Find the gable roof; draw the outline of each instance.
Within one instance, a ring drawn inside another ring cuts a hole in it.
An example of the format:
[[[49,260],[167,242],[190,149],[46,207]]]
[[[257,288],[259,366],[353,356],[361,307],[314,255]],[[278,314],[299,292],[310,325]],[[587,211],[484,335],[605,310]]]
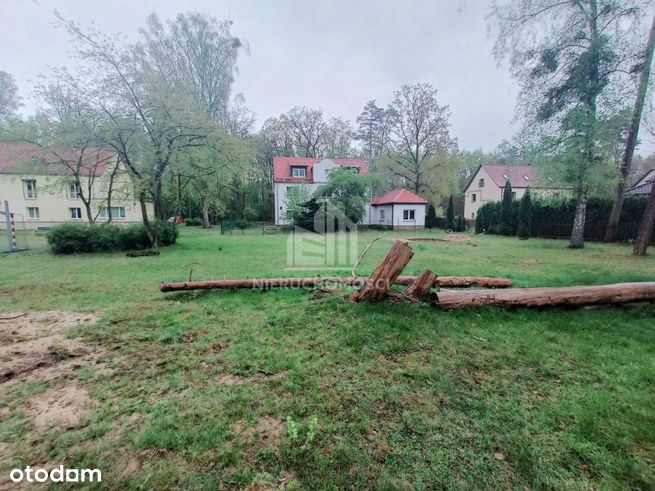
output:
[[[374,206],[378,205],[397,204],[427,204],[428,201],[416,194],[406,189],[395,189],[379,197],[374,198],[371,204]]]
[[[115,153],[109,150],[96,148],[74,149],[62,149],[50,150],[44,149],[34,144],[18,142],[0,142],[0,174],[63,175],[73,175],[67,164],[74,166],[81,157],[80,175],[102,175],[115,159]]]
[[[626,194],[641,195],[650,194],[652,187],[655,183],[655,169],[651,169],[643,176],[632,186],[626,190]]]
[[[360,173],[364,174],[368,172],[368,161],[361,159],[316,158],[277,156],[273,158],[274,182],[313,182],[313,167],[320,162],[324,160],[330,160],[339,166],[356,167],[360,169]],[[291,177],[291,166],[302,166],[307,167],[307,178],[295,178]]]

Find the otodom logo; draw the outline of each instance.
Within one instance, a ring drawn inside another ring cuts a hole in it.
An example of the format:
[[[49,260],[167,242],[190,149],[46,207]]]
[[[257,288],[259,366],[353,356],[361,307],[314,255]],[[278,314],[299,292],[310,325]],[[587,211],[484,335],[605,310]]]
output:
[[[26,465],[25,469],[20,469],[16,468],[10,471],[9,478],[15,483],[27,482],[32,483],[44,483],[48,482],[59,483],[96,482],[101,482],[102,478],[100,469],[79,469],[65,468],[61,465],[52,469],[38,468],[34,468]]]

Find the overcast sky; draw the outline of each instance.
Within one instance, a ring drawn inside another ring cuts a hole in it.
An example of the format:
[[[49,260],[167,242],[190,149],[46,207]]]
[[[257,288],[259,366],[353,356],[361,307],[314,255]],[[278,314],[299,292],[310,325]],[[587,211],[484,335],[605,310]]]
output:
[[[379,105],[387,105],[395,89],[404,83],[429,82],[439,89],[439,104],[449,105],[452,113],[452,135],[458,139],[461,148],[493,150],[502,140],[511,138],[516,128],[512,123],[517,87],[509,76],[507,66],[498,66],[491,53],[493,40],[488,37],[485,19],[491,2],[483,0],[367,0],[335,0],[323,1],[301,0],[185,0],[0,0],[0,18],[4,19],[0,37],[0,69],[15,75],[24,103],[23,114],[32,113],[36,105],[30,94],[37,74],[47,72],[49,67],[74,63],[69,57],[70,47],[66,33],[52,26],[54,9],[65,17],[86,24],[94,23],[95,27],[107,33],[121,33],[129,41],[135,41],[148,13],[155,12],[163,19],[172,17],[180,11],[198,11],[234,21],[233,33],[247,41],[251,54],[238,60],[239,70],[234,89],[244,94],[248,107],[256,112],[258,128],[267,117],[278,115],[297,105],[322,108],[326,116],[340,116],[354,122],[367,100],[376,99]]]

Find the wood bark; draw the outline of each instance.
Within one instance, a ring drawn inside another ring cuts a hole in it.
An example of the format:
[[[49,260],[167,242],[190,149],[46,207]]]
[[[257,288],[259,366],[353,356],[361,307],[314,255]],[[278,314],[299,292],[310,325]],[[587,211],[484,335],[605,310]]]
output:
[[[617,184],[614,193],[614,200],[604,237],[604,242],[611,242],[616,240],[618,232],[619,222],[624,202],[625,185],[631,168],[633,156],[637,141],[642,113],[647,92],[655,44],[655,15],[652,21],[646,48],[643,65],[641,68],[640,80],[630,125],[626,140],[624,151],[620,167],[621,180]]]
[[[643,282],[641,283],[626,283],[602,285],[547,288],[529,288],[498,290],[440,291],[434,295],[437,305],[444,309],[454,309],[475,306],[522,306],[529,307],[552,306],[577,306],[597,304],[614,304],[641,301],[655,301],[655,282]]]
[[[405,292],[406,295],[414,298],[425,298],[430,292],[430,290],[437,281],[437,275],[428,269],[426,267],[422,272],[410,285]]]
[[[584,230],[586,218],[587,200],[586,193],[583,193],[579,198],[576,207],[574,221],[571,235],[568,247],[571,248],[584,248]]]
[[[412,257],[414,253],[407,243],[397,240],[391,248],[385,257],[378,265],[372,275],[368,278],[360,289],[352,293],[350,297],[351,301],[369,300],[370,301],[380,301],[386,296],[390,287],[400,274]]]
[[[297,277],[295,278],[277,278],[231,279],[162,283],[159,288],[163,292],[183,291],[203,289],[264,289],[289,287],[290,288],[312,287],[326,283],[334,283],[358,286],[362,286],[368,277]],[[431,287],[457,287],[461,288],[470,287],[508,288],[512,286],[512,280],[504,278],[484,277],[468,277],[444,276],[436,279]],[[416,280],[417,276],[400,276],[392,283],[399,285],[410,285]]]

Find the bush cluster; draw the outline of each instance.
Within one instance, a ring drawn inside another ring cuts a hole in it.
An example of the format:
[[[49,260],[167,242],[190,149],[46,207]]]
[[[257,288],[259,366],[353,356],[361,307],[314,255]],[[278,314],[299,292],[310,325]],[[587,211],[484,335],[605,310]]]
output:
[[[186,221],[184,222],[186,226],[202,226],[203,224],[202,219],[198,218],[189,218],[184,220]]]
[[[53,252],[59,254],[69,254],[87,252],[107,252],[120,250],[143,249],[150,247],[150,243],[144,224],[136,224],[124,226],[109,224],[90,225],[86,224],[66,223],[52,228],[47,235],[48,244]],[[154,223],[157,231],[159,245],[165,246],[175,243],[178,233],[176,225],[168,222],[158,221]]]

